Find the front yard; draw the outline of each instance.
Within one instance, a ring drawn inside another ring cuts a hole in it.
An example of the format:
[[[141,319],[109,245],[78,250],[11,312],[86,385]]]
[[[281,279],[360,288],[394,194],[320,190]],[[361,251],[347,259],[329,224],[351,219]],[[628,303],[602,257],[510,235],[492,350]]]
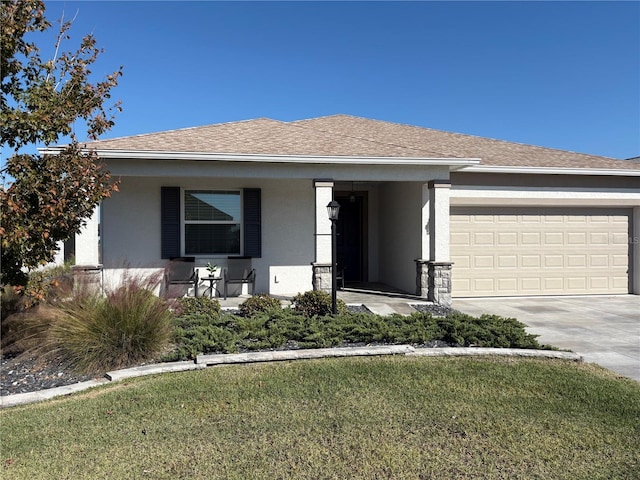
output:
[[[640,468],[640,384],[617,377],[598,367],[561,361],[490,358],[384,358],[333,359],[213,368],[201,371],[148,377],[113,384],[54,401],[0,411],[0,433],[2,440],[2,477],[17,479],[57,478],[252,479],[294,478],[299,479],[389,478],[398,479],[441,478],[476,478],[633,479]]]

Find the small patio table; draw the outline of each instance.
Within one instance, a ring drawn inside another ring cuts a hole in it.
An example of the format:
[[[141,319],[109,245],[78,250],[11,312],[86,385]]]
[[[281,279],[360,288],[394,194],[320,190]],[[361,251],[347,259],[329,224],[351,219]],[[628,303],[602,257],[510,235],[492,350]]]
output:
[[[217,287],[217,282],[222,280],[222,277],[210,276],[206,276],[208,277],[202,277],[202,280],[207,281],[209,282],[209,286],[205,291],[203,294],[203,297],[207,290],[209,290],[209,294],[210,298],[212,298],[217,295],[213,295],[215,290],[215,293],[216,291],[218,296],[220,296],[220,292]],[[214,285],[214,281],[216,285],[215,287]]]

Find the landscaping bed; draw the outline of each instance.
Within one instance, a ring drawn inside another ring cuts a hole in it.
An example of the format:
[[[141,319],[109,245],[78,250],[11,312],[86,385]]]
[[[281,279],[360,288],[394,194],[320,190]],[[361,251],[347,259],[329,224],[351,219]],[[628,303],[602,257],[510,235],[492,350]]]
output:
[[[330,315],[330,297],[320,292],[308,292],[295,298],[291,307],[282,308],[278,300],[266,295],[257,295],[244,302],[237,311],[221,311],[218,301],[206,298],[183,298],[170,306],[171,315],[166,314],[169,305],[149,295],[148,291],[134,285],[120,290],[101,299],[81,299],[70,305],[48,305],[34,311],[33,315],[21,313],[16,320],[3,323],[3,331],[18,339],[4,353],[0,367],[0,394],[7,395],[30,392],[67,385],[103,376],[106,371],[162,361],[194,360],[198,354],[234,353],[331,347],[407,344],[425,348],[472,346],[482,347],[543,348],[536,340],[536,336],[525,333],[525,326],[515,319],[486,315],[476,318],[453,310],[435,306],[425,308],[411,315],[375,315],[362,308],[349,307],[339,301],[339,314]],[[26,340],[20,337],[20,332],[28,332],[33,338]],[[159,328],[163,338],[156,338]]]

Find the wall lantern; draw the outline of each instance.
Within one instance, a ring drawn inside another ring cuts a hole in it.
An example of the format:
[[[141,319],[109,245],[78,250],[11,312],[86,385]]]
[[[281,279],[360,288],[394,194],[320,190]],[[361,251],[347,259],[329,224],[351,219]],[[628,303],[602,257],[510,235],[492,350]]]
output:
[[[339,203],[337,201],[333,200],[327,205],[327,208],[328,214],[330,221],[335,222],[338,218],[340,207]]]

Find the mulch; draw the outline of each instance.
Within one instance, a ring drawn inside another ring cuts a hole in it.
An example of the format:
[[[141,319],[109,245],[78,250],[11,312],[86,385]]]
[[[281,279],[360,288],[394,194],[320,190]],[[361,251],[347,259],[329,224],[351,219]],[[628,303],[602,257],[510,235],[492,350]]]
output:
[[[31,392],[68,385],[94,379],[103,375],[99,373],[91,375],[79,375],[61,361],[41,359],[22,355],[24,356],[8,357],[3,356],[0,360],[0,396]]]

